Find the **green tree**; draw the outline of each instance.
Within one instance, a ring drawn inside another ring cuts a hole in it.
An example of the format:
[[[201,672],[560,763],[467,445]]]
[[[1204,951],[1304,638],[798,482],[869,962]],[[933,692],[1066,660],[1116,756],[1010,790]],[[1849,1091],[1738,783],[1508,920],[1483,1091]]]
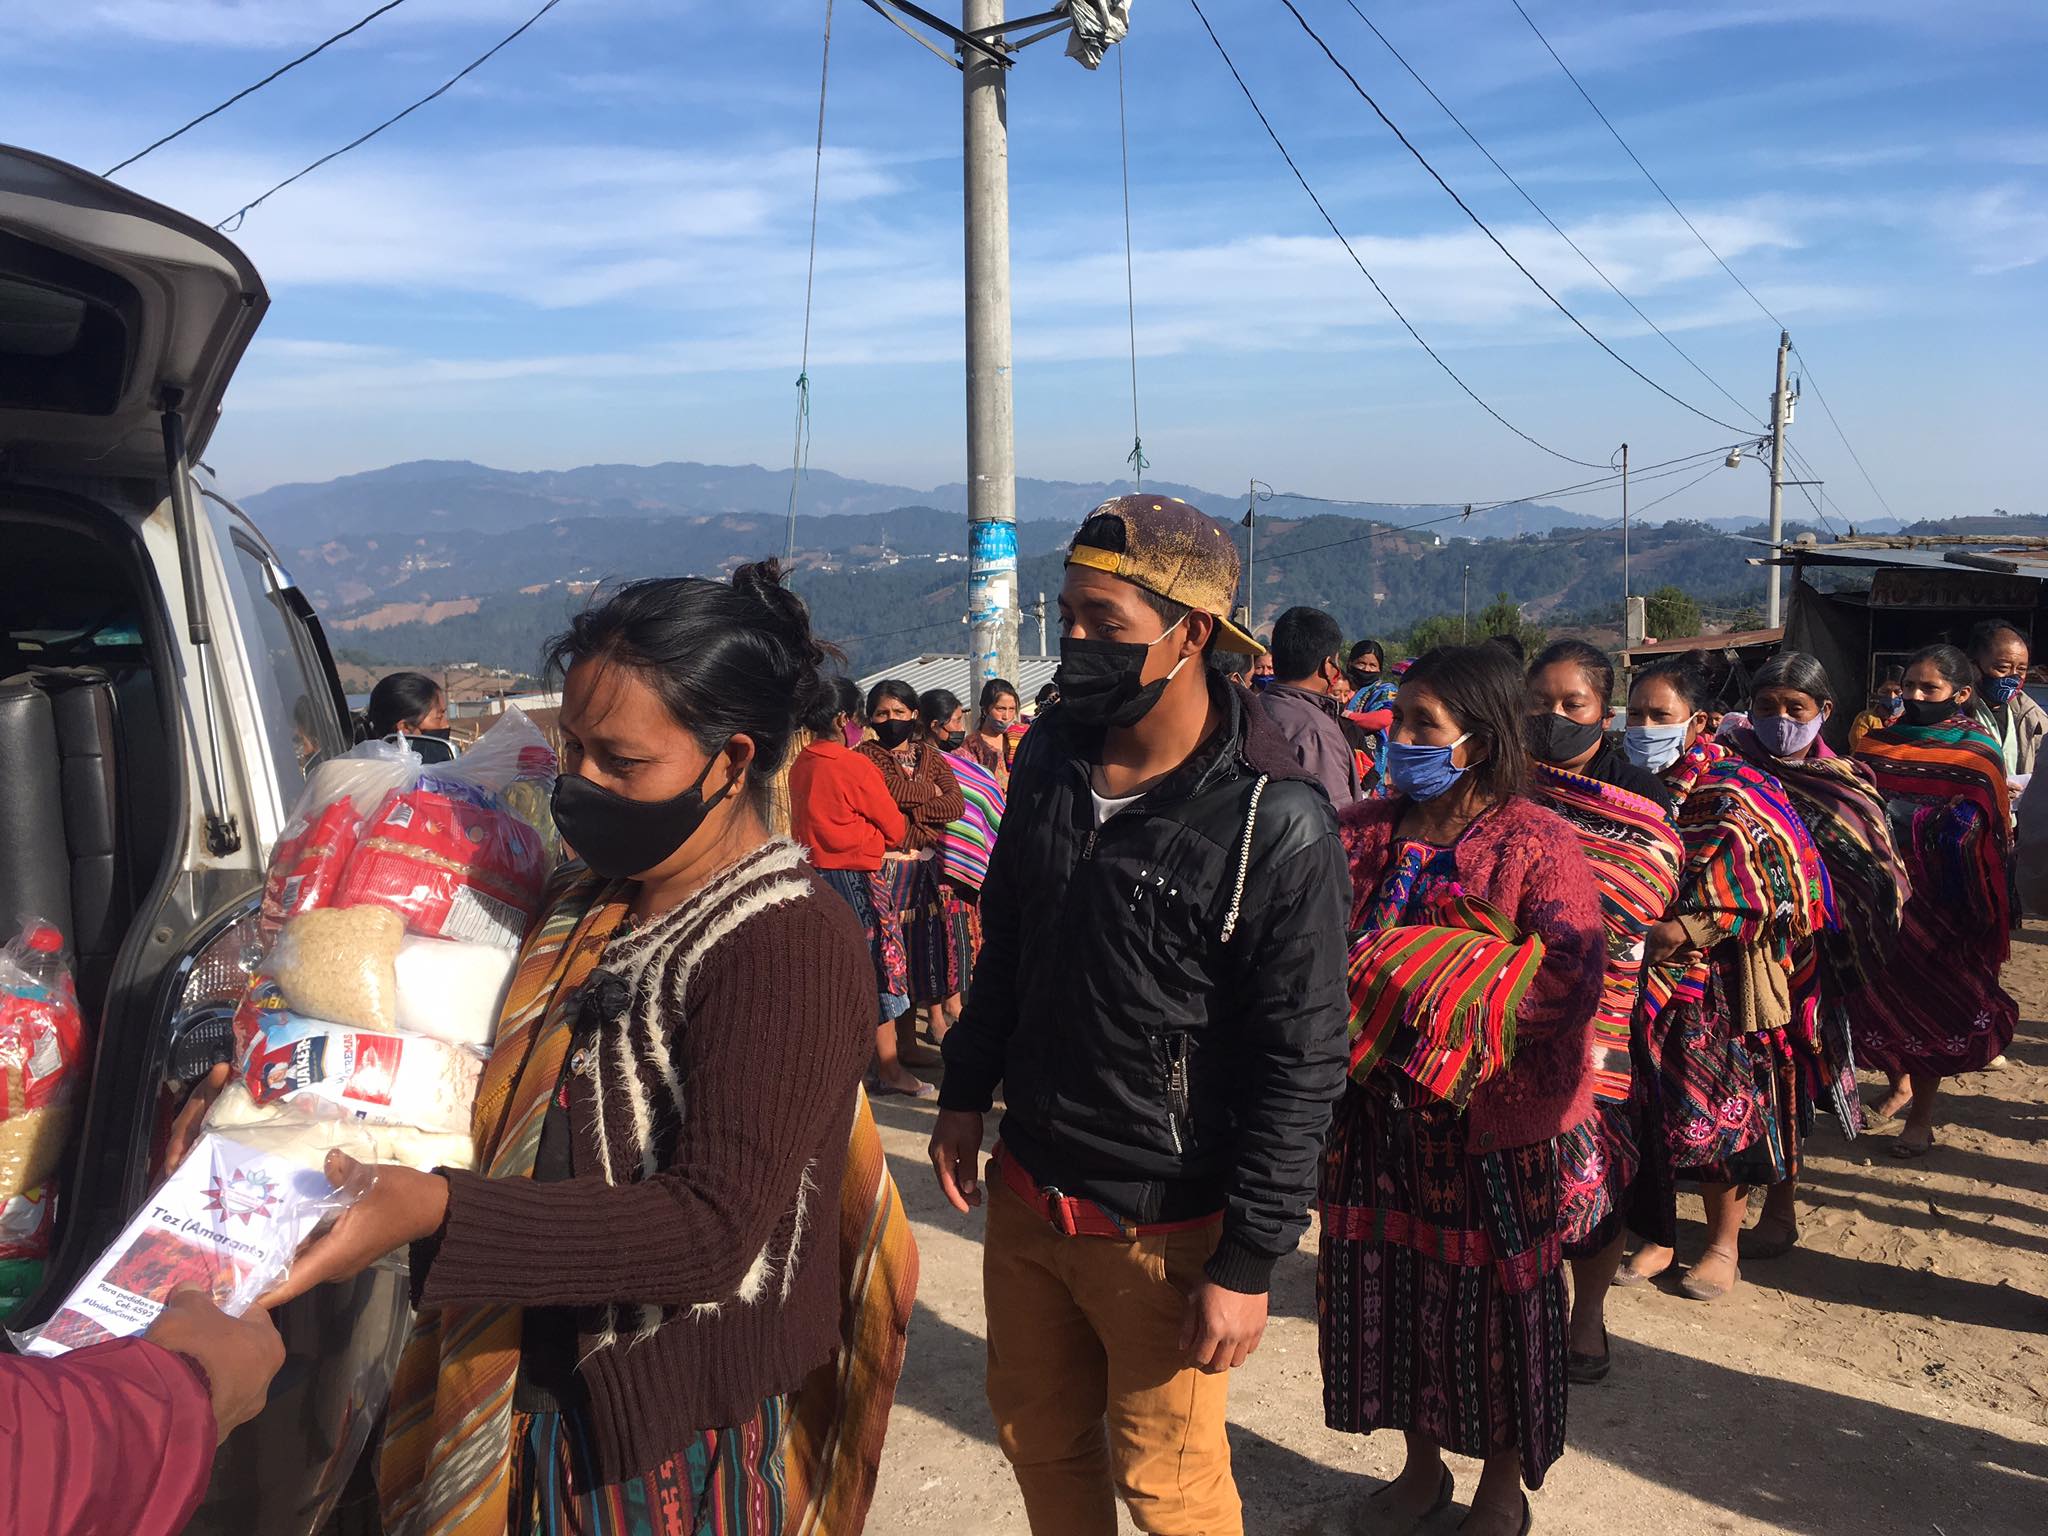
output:
[[[1464,627],[1461,616],[1440,614],[1425,618],[1417,622],[1410,632],[1407,644],[1407,655],[1419,656],[1436,647],[1460,643]]]
[[[1658,641],[1691,637],[1700,634],[1702,626],[1701,609],[1696,599],[1678,586],[1667,584],[1648,594],[1645,600],[1645,623],[1648,635]]]
[[[1477,614],[1472,624],[1471,639],[1477,641],[1498,634],[1513,635],[1531,657],[1547,643],[1548,633],[1545,628],[1524,618],[1519,605],[1503,590],[1497,594],[1495,600]]]

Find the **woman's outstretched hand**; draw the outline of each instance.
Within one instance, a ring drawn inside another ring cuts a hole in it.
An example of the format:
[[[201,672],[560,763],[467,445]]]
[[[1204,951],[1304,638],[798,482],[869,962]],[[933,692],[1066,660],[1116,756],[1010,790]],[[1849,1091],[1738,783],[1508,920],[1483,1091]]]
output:
[[[391,1164],[363,1165],[339,1151],[331,1151],[325,1162],[325,1175],[336,1188],[357,1192],[357,1199],[298,1255],[287,1278],[259,1301],[265,1309],[274,1308],[326,1282],[352,1278],[386,1255],[438,1232],[445,1220],[449,1196],[448,1181],[442,1176]]]

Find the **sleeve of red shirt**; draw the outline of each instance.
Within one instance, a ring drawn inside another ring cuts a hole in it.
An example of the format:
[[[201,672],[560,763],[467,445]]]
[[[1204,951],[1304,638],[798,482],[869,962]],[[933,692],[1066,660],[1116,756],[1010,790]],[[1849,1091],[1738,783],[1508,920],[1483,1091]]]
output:
[[[851,804],[875,823],[882,833],[887,848],[901,848],[908,831],[907,819],[895,802],[880,772],[870,760],[858,754],[851,754],[847,761],[848,797]]]
[[[119,1532],[123,1536],[173,1536],[185,1528],[206,1490],[217,1440],[209,1389],[192,1363],[141,1339],[126,1339],[80,1349],[57,1359],[0,1355],[0,1488],[5,1490],[5,1528],[15,1536],[84,1536],[88,1533]]]

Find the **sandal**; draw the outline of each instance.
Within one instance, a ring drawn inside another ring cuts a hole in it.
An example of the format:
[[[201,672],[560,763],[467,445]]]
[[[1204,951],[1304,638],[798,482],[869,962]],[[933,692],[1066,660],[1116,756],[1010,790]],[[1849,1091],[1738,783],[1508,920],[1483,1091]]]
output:
[[[1438,1492],[1433,1503],[1406,1526],[1401,1528],[1397,1536],[1410,1536],[1451,1506],[1455,1491],[1454,1479],[1449,1467],[1444,1466]],[[1368,1496],[1368,1503],[1381,1499],[1395,1488],[1398,1480],[1390,1480]],[[1396,1536],[1392,1531],[1385,1536]]]
[[[1907,1142],[1904,1138],[1907,1132],[1901,1132],[1899,1137],[1892,1142],[1890,1148],[1891,1155],[1900,1159],[1917,1159],[1927,1157],[1934,1148],[1935,1144],[1931,1132],[1928,1133],[1928,1139],[1924,1144],[1917,1142]]]
[[[1698,1279],[1690,1269],[1680,1281],[1679,1289],[1686,1296],[1697,1301],[1706,1302],[1718,1301],[1731,1293],[1742,1282],[1738,1264],[1733,1266],[1732,1279],[1725,1285],[1719,1285]]]
[[[1738,1253],[1740,1258],[1764,1260],[1783,1256],[1799,1246],[1799,1235],[1796,1223],[1768,1222],[1760,1221],[1756,1227],[1743,1231],[1738,1237]]]
[[[1533,1529],[1533,1508],[1525,1493],[1523,1499],[1523,1515],[1517,1536],[1529,1536]],[[1460,1523],[1459,1530],[1463,1531],[1469,1523],[1470,1519],[1469,1513],[1466,1520]]]

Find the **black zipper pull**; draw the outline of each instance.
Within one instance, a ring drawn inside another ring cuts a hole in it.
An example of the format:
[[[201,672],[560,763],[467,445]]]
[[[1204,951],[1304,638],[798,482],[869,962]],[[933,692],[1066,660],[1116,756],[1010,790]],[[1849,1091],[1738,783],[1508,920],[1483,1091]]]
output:
[[[1083,844],[1080,855],[1080,861],[1085,862],[1091,860],[1097,843],[1099,828],[1091,828],[1088,832]]]

